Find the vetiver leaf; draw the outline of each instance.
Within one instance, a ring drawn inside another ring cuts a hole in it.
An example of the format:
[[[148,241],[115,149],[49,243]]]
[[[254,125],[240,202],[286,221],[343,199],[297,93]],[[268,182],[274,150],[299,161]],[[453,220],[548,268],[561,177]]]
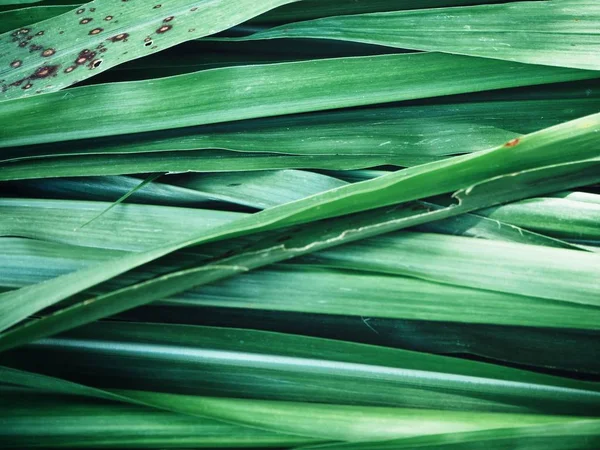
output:
[[[462,237],[414,233],[400,233],[373,238],[339,248],[323,251],[300,259],[331,267],[404,275],[439,282],[490,290],[591,305],[600,306],[600,283],[595,282],[600,272],[600,255],[572,250],[549,248],[536,248],[534,252],[528,245],[503,242],[483,241]],[[492,270],[495,277],[484,276]]]
[[[104,202],[87,202],[81,201],[8,198],[0,200],[0,236],[17,236],[50,240],[86,246],[97,246],[119,250],[140,251],[148,250],[197,233],[201,230],[208,230],[244,216],[239,213],[205,209],[179,208],[163,206],[128,204],[117,205],[111,212],[84,226],[89,221],[112,204]]]
[[[530,199],[508,205],[483,210],[478,213],[487,217],[504,221],[526,228],[562,238],[588,240],[600,240],[600,204],[557,198],[543,198],[541,199]]]
[[[581,417],[534,414],[507,414],[397,408],[367,407],[281,402],[177,395],[145,391],[117,390],[115,395],[110,391],[99,390],[53,378],[0,367],[0,372],[7,376],[7,381],[49,391],[75,395],[84,395],[150,406],[202,418],[211,418],[272,431],[315,438],[348,441],[381,440],[402,437],[436,434],[446,431],[466,431],[514,427],[526,427],[538,424],[553,423],[558,424],[582,421]]]
[[[396,406],[454,410],[458,409],[515,412],[566,413],[582,416],[598,410],[598,388],[595,384],[512,369],[500,366],[427,354],[345,342],[247,330],[155,324],[99,322],[70,332],[67,336],[43,340],[24,348],[1,355],[2,363],[64,376],[90,384],[120,388],[206,395],[303,401]],[[43,361],[61,361],[65,364],[39,364]]]
[[[131,202],[156,205],[193,207],[212,202],[228,202],[259,209],[299,199],[320,192],[347,184],[346,182],[323,174],[297,170],[284,170],[280,171],[262,171],[204,174],[183,174],[179,176],[169,176],[142,188],[132,196]],[[70,199],[112,201],[130,190],[139,182],[138,178],[121,176],[123,177],[104,177],[64,178],[22,181],[0,185],[0,192],[9,193],[17,189],[21,196]]]
[[[590,79],[598,76],[598,72],[530,65],[486,59],[434,53],[415,54],[317,60],[289,63],[222,68],[155,80],[97,85],[73,89],[68,92],[14,100],[3,103],[0,120],[3,124],[0,147],[34,144],[133,133],[303,112],[323,110],[520,86],[566,81]]]
[[[73,156],[83,154],[166,152],[174,150],[223,149],[247,152],[278,153],[311,156],[335,155],[337,161],[341,155],[368,156],[382,155],[405,165],[414,165],[458,154],[482,150],[513,138],[596,112],[600,109],[600,99],[592,97],[543,100],[527,100],[449,103],[420,106],[386,107],[285,116],[172,130],[72,142],[67,146],[62,143],[10,148],[2,151],[0,157],[6,162],[41,156]],[[32,164],[45,164],[45,161],[36,161]],[[2,170],[12,170],[10,164]],[[213,166],[206,164],[207,172]]]
[[[235,3],[219,0],[199,3],[195,0],[172,0],[164,4],[148,2],[115,2],[111,0],[95,0],[59,16],[0,35],[0,85],[2,89],[2,99],[18,98],[38,93],[55,91],[78,82],[123,62],[156,52],[185,41],[219,32],[274,8],[298,0],[266,0],[259,2],[242,0]]]
[[[437,51],[528,63],[596,70],[600,70],[600,5],[594,0],[551,0],[543,2],[520,2],[497,5],[485,5],[469,7],[430,9],[332,17],[313,21],[290,24],[241,39],[269,39],[285,37],[341,39],[404,48],[431,51]]]
[[[559,328],[599,329],[600,310],[596,307],[584,306],[566,302],[558,302],[522,295],[481,290],[398,276],[387,276],[356,271],[326,270],[303,266],[275,267],[237,276],[228,280],[173,296],[160,304],[171,306],[208,306],[328,314],[343,314],[366,317],[496,324]]]
[[[416,164],[421,158],[416,161],[414,157],[372,156],[364,156],[342,155],[338,157],[332,155],[316,156],[304,156],[257,153],[243,153],[237,152],[200,150],[202,151],[137,153],[124,155],[114,154],[88,155],[84,156],[29,159],[0,165],[0,180],[16,180],[53,177],[104,176],[141,173],[162,172],[175,174],[190,172],[228,172],[303,169],[333,169],[350,170],[384,164],[401,165],[405,163]]]
[[[303,449],[340,450],[400,450],[405,449],[440,450],[479,450],[483,446],[489,450],[503,450],[509,448],[525,448],[529,450],[595,450],[600,444],[600,420],[586,420],[564,424],[556,424],[475,432],[442,434],[438,435],[378,442],[346,443],[303,447]]]
[[[325,441],[302,437],[270,432],[223,422],[150,409],[133,405],[92,401],[88,399],[50,395],[18,389],[9,389],[2,393],[2,402],[0,406],[0,445],[9,448],[117,448],[168,448],[253,447],[259,446],[274,447],[314,444]]]
[[[382,441],[395,438],[438,434],[448,432],[458,432],[515,427],[526,427],[535,425],[553,423],[560,424],[576,422],[581,418],[563,416],[536,414],[507,414],[419,409],[392,408],[337,405],[325,405],[309,403],[201,397],[127,390],[118,392],[130,397],[176,411],[246,425],[277,432],[338,441],[362,441],[367,440]]]
[[[211,326],[252,329],[334,339],[416,351],[461,357],[467,355],[490,362],[516,365],[528,370],[547,370],[565,376],[594,376],[600,373],[600,362],[597,357],[600,332],[590,330],[471,324],[422,320],[387,319],[374,316],[352,316],[347,313],[332,315],[216,307],[174,307],[155,303],[119,314],[118,319],[142,322]]]
[[[30,197],[95,201],[113,201],[133,189],[141,181],[137,178],[123,176],[117,177],[83,177],[74,179],[68,178],[60,178],[22,181],[17,183],[4,183],[0,185],[0,192],[8,197],[12,193],[18,192],[20,197]],[[214,200],[213,196],[193,190],[160,182],[154,182],[141,188],[132,195],[130,202],[134,203],[151,204],[169,206],[186,206],[190,207],[206,204]]]
[[[541,234],[530,231],[508,223],[493,219],[489,219],[476,213],[469,214],[463,214],[459,216],[439,221],[433,222],[417,227],[416,230],[437,233],[509,242],[513,242],[525,244],[585,251],[583,247]]]
[[[256,18],[254,22],[261,22],[271,23],[275,22],[300,20],[344,14],[356,14],[374,12],[410,9],[437,8],[448,6],[460,6],[477,4],[482,3],[493,3],[504,2],[505,0],[406,0],[399,2],[396,0],[354,0],[350,3],[344,0],[331,0],[324,2],[317,0],[305,0],[297,5],[292,4],[279,8]]]

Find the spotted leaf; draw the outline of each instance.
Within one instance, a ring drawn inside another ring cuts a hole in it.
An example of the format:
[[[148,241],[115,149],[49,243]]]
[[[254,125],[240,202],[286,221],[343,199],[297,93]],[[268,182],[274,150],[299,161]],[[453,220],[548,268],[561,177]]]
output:
[[[225,0],[170,0],[166,1],[118,0],[96,0],[73,9],[61,15],[27,26],[0,35],[0,99],[4,100],[55,91],[86,79],[121,63],[148,55],[188,40],[210,35],[229,28],[272,9],[299,0],[268,0],[260,1],[244,0],[233,2]]]

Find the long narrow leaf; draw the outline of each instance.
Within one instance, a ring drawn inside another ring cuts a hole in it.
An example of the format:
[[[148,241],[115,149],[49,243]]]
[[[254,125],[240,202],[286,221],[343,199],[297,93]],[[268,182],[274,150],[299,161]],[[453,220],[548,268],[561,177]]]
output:
[[[460,7],[341,16],[291,24],[263,32],[244,39],[269,39],[286,37],[339,39],[411,49],[444,52],[528,63],[596,70],[600,70],[600,60],[597,56],[600,49],[600,7],[595,0],[551,0],[543,2],[518,2],[499,5],[485,5],[469,7]]]
[[[0,147],[61,141],[183,127],[286,114],[323,110],[502,88],[596,78],[598,72],[528,65],[509,62],[434,53],[314,60],[303,62],[223,68],[155,80],[100,85],[77,88],[67,92],[14,100],[3,103],[0,120],[3,124]]]

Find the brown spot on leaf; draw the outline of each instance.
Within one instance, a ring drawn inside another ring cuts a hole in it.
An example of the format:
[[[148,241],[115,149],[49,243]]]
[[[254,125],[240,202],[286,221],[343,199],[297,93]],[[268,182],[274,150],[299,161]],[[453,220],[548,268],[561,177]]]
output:
[[[167,23],[173,20],[174,18],[174,16],[170,16],[164,19],[163,20],[164,23]]]
[[[166,32],[172,29],[172,26],[168,25],[164,25],[155,31],[160,34],[161,34]]]
[[[82,19],[81,19],[79,23],[84,25],[87,24],[93,20],[93,18],[84,18]]]
[[[49,48],[45,50],[41,53],[41,56],[46,57],[47,57],[51,56],[55,54],[55,50],[51,48]]]
[[[104,19],[105,21],[109,21],[113,19],[113,16],[109,15],[110,16],[106,16]]]
[[[23,28],[19,30],[19,33],[22,34],[26,34],[30,32],[30,29],[27,28]]]
[[[78,66],[71,66],[67,67],[64,71],[65,73],[69,73],[73,71]]]
[[[92,51],[88,49],[84,49],[79,53],[78,58],[74,62],[78,65],[84,64],[88,61],[91,60],[96,56],[96,52],[92,52]]]
[[[96,10],[96,8],[92,7],[91,9],[90,7],[90,12],[95,12]]]
[[[122,33],[107,39],[113,42],[124,41],[129,37],[129,34],[127,33]]]
[[[30,45],[29,50],[30,53],[32,53],[43,49],[43,47],[39,45]]]
[[[154,6],[153,9],[157,9],[162,7],[162,5],[160,4],[158,4]]]
[[[85,8],[81,8],[77,10],[76,13],[77,14],[83,14],[81,13],[85,12]]]
[[[44,31],[40,31],[36,33],[36,36],[40,36],[44,35]]]
[[[38,68],[36,71],[30,78],[38,79],[41,78],[47,78],[47,77],[55,75],[58,69],[58,65],[48,65]]]
[[[520,142],[520,140],[519,138],[515,138],[505,144],[504,146],[509,148],[517,146]]]
[[[195,32],[195,28],[191,28],[187,31],[190,32]]]
[[[22,65],[22,61],[20,60],[14,60],[10,65],[11,67],[16,68],[20,67]]]
[[[196,7],[194,7],[189,10],[193,12],[195,11],[199,8]]]
[[[19,43],[19,47],[23,47],[22,48],[27,46],[29,44],[25,41]]]
[[[23,90],[27,90],[31,88],[33,85],[31,83],[27,83],[26,85],[22,87]]]
[[[96,35],[102,32],[103,30],[103,28],[97,28],[93,29],[87,34],[92,35]]]

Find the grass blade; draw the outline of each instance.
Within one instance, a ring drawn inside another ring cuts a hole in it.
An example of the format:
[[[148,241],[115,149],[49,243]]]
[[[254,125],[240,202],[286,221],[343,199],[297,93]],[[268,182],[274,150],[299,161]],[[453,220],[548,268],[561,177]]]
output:
[[[498,5],[484,5],[468,7],[459,7],[341,16],[285,25],[241,39],[310,38],[347,40],[378,45],[428,51],[436,51],[537,64],[595,70],[600,70],[600,60],[597,56],[600,49],[600,6],[593,0],[553,0],[544,2],[517,2]]]
[[[77,88],[66,92],[13,100],[4,103],[0,115],[3,126],[0,147],[35,144],[193,126],[262,117],[339,108],[546,83],[590,79],[598,76],[598,72],[530,65],[478,58],[433,53],[332,59],[268,65],[258,65],[215,69],[156,80],[107,84]],[[19,120],[27,115],[28,121]],[[126,113],[128,121],[122,120]]]

